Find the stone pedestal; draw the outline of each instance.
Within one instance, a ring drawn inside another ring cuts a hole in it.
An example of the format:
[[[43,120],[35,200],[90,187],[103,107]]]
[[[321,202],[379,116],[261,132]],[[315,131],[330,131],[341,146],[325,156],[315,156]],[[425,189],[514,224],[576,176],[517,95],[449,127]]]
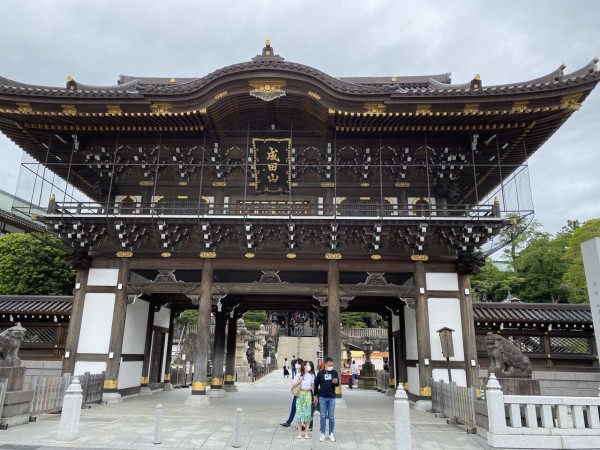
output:
[[[163,388],[164,391],[172,391],[174,389],[172,383],[168,382],[165,382]]]
[[[140,388],[140,396],[143,396],[152,395],[152,391],[148,386],[144,386]]]
[[[104,392],[102,395],[102,401],[108,404],[122,403],[123,401],[121,394],[117,392]]]
[[[82,389],[78,378],[74,378],[73,382],[67,389],[63,402],[63,406],[61,414],[59,430],[57,436],[57,440],[67,442],[79,438],[79,426],[82,402]]]
[[[212,388],[207,391],[207,395],[211,398],[221,398],[226,397],[226,393],[225,393],[224,389],[214,389]]]
[[[236,382],[252,382],[252,372],[250,367],[246,358],[246,352],[248,348],[247,341],[237,341],[236,345],[235,371],[237,375],[237,379]]]
[[[23,390],[26,367],[0,367],[0,379],[5,379],[7,383],[7,390],[5,395],[3,404],[0,405],[0,428],[5,429],[9,427],[25,424],[29,422],[29,415],[31,402],[34,392],[33,390]]]
[[[539,396],[541,393],[539,380],[536,380],[529,378],[507,377],[497,374],[496,377],[501,387],[501,389],[504,395],[528,395],[526,396],[534,395]],[[489,378],[483,378],[483,385],[486,386]]]
[[[377,378],[375,366],[371,361],[366,361],[362,366],[358,381],[358,389],[376,390],[377,386]]]

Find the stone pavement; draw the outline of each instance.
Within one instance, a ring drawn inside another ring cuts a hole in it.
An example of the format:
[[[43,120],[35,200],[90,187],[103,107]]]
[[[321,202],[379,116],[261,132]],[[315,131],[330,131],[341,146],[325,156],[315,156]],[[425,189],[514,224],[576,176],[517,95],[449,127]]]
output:
[[[122,404],[96,405],[82,411],[79,438],[69,443],[57,442],[56,437],[60,416],[46,415],[39,418],[37,422],[0,431],[0,450],[18,449],[75,448],[126,449],[149,447],[165,449],[231,449],[235,409],[241,407],[244,412],[242,449],[385,449],[394,450],[393,398],[377,392],[343,389],[345,407],[336,408],[335,442],[319,442],[318,422],[310,440],[298,440],[295,430],[278,425],[288,417],[291,403],[290,380],[281,377],[281,371],[277,371],[252,384],[238,384],[238,392],[228,394],[227,398],[211,399],[211,406],[184,406],[185,399],[190,393],[190,389],[176,389],[170,392],[156,391],[150,396],[128,398]],[[485,441],[477,436],[469,435],[459,426],[446,424],[444,419],[436,418],[433,414],[417,412],[411,408],[412,449],[459,449],[464,450],[487,449]],[[154,409],[159,402],[164,406],[163,440],[161,445],[153,445]]]

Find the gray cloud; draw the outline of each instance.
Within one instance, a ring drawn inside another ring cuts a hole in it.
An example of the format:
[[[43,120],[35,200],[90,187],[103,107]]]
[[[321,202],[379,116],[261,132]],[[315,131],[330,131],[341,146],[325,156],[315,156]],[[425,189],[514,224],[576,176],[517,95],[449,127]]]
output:
[[[485,84],[496,84],[527,80],[548,73],[564,62],[572,69],[580,68],[599,52],[600,30],[594,21],[600,16],[600,2],[594,1],[437,1],[232,1],[208,2],[188,1],[70,1],[18,2],[4,3],[3,26],[0,30],[0,75],[29,83],[63,86],[67,74],[86,84],[115,84],[119,74],[169,76],[201,76],[225,65],[247,60],[260,51],[265,38],[269,37],[276,51],[287,59],[308,64],[335,76],[432,74],[451,71],[455,82],[469,81],[475,73],[480,73]],[[595,91],[581,109],[531,158],[530,165],[533,196],[538,217],[549,231],[557,231],[567,219],[576,218],[582,220],[600,216],[600,178],[597,174],[600,160],[595,132],[600,128],[600,92]],[[0,138],[0,148],[3,164],[0,168],[0,188],[14,192],[21,152],[5,138]]]

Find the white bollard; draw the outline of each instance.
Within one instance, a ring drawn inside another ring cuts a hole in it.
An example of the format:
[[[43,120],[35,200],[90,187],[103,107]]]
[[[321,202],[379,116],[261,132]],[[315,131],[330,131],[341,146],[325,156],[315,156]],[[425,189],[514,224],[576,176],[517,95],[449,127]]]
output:
[[[241,408],[237,408],[235,414],[235,424],[234,435],[232,439],[232,444],[231,444],[233,448],[240,448],[242,445],[242,429],[243,411]]]
[[[163,404],[157,404],[155,411],[155,422],[154,437],[153,444],[161,444],[162,431],[163,417]]]
[[[63,401],[63,405],[58,433],[57,440],[62,441],[70,441],[79,437],[79,424],[83,397],[82,394],[82,389],[78,378],[74,378],[66,391],[66,394]]]
[[[410,450],[412,447],[410,427],[410,414],[408,397],[401,383],[400,383],[396,392],[394,402],[395,439],[395,450]]]

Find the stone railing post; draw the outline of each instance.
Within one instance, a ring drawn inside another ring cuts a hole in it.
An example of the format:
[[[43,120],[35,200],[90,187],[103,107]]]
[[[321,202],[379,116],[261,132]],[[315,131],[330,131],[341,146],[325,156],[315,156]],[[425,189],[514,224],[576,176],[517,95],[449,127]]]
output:
[[[235,412],[234,429],[234,433],[231,444],[232,448],[240,448],[242,445],[242,428],[243,412],[242,408],[237,408]]]
[[[68,388],[67,388],[63,403],[59,428],[57,438],[60,441],[71,441],[79,437],[79,424],[83,397],[82,394],[82,389],[78,378],[74,378]]]
[[[504,395],[495,374],[491,373],[489,376],[488,382],[486,388],[486,392],[489,426],[489,432],[493,434],[507,434],[507,429],[504,405]]]
[[[395,450],[409,450],[412,448],[410,427],[410,417],[408,396],[400,383],[396,392],[394,400],[394,410],[395,432]]]

